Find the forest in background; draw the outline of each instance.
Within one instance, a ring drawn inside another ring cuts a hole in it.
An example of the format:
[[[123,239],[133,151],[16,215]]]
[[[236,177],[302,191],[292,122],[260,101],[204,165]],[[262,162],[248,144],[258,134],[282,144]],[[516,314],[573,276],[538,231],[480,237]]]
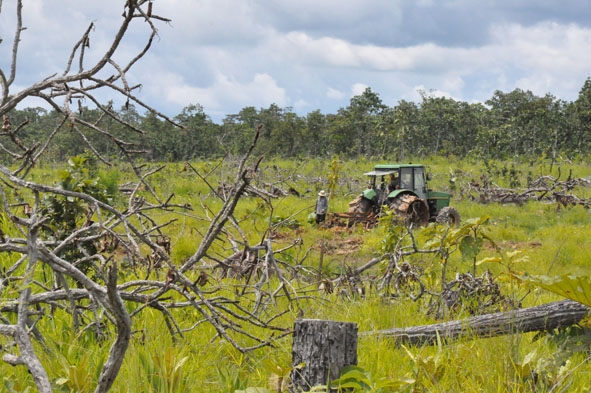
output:
[[[140,114],[132,102],[116,110],[111,102],[105,109],[113,115],[107,117],[102,110],[78,106],[78,116],[85,121],[116,136],[125,136],[126,144],[132,143],[134,153],[149,161],[172,162],[240,155],[245,153],[259,125],[263,126],[260,140],[256,148],[256,154],[288,158],[300,157],[361,156],[381,158],[391,161],[403,161],[411,157],[423,157],[431,155],[469,157],[480,159],[506,159],[520,157],[527,160],[586,157],[591,147],[591,78],[586,79],[576,100],[570,103],[548,94],[542,97],[518,88],[508,93],[497,91],[484,103],[468,103],[444,97],[435,97],[424,91],[420,103],[401,100],[394,108],[384,105],[380,97],[370,88],[350,100],[350,104],[335,114],[324,114],[317,110],[302,116],[273,104],[266,108],[246,107],[236,114],[227,115],[221,124],[214,123],[199,104],[188,105],[172,119],[175,124],[150,111]],[[90,149],[110,160],[118,158],[121,152],[117,145],[118,141],[105,133],[82,126],[83,132],[57,133],[44,160],[61,161]],[[23,143],[31,145],[63,122],[63,114],[37,107],[10,111],[12,126],[26,128],[26,133],[17,133]],[[10,150],[16,147],[15,141],[3,141],[4,146]],[[137,127],[135,135],[129,136],[129,125]],[[0,151],[0,158],[6,158],[7,151]]]

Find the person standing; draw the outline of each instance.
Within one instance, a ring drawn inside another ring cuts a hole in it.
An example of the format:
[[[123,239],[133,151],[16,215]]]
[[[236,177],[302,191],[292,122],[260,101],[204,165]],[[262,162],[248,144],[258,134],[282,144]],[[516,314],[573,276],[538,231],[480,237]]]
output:
[[[319,192],[318,197],[316,204],[315,210],[316,218],[316,223],[319,224],[325,220],[328,207],[328,200],[326,196],[326,192],[323,190]]]

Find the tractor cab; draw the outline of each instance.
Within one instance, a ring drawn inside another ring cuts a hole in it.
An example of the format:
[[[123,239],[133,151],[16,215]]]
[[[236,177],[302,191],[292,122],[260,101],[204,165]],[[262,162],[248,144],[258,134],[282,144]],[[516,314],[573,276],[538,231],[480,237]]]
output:
[[[403,193],[412,193],[422,199],[427,199],[428,193],[425,172],[425,167],[421,165],[405,164],[381,164],[375,166],[373,170],[364,174],[369,177],[368,187],[363,193],[365,198],[372,200],[381,205]]]

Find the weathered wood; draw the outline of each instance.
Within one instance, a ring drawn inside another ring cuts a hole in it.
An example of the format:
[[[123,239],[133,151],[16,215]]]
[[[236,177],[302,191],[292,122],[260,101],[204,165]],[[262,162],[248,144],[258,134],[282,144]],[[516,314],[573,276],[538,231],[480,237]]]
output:
[[[290,393],[309,391],[313,386],[326,385],[332,380],[338,378],[343,368],[350,365],[357,365],[357,325],[352,323],[306,319],[296,321],[294,327],[292,351],[292,364],[293,370],[291,374]]]
[[[569,326],[577,323],[587,315],[589,308],[583,304],[569,300],[565,300],[528,308],[473,317],[465,319],[436,324],[403,328],[397,328],[382,330],[372,333],[362,333],[362,335],[374,334],[381,336],[394,338],[397,345],[404,344],[411,344],[416,345],[436,343],[439,336],[443,341],[453,340],[463,337],[493,337],[508,334],[551,330],[556,328]]]

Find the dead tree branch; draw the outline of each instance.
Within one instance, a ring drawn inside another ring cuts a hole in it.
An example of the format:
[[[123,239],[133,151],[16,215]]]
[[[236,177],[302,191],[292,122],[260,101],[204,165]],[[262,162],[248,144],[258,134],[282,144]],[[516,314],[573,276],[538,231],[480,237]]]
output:
[[[206,274],[200,274],[197,264],[211,258],[208,254],[216,240],[240,236],[245,242],[246,236],[234,216],[235,208],[250,186],[257,197],[269,200],[270,195],[250,185],[262,158],[252,160],[251,156],[260,134],[260,126],[247,152],[234,169],[235,177],[227,193],[215,195],[223,202],[218,211],[203,210],[209,224],[194,254],[177,268],[170,258],[170,236],[166,232],[176,218],[159,219],[158,213],[183,215],[191,206],[173,203],[174,194],[163,197],[151,183],[152,176],[162,170],[163,166],[153,167],[136,162],[139,153],[131,140],[144,135],[142,130],[99,101],[99,91],[120,97],[174,124],[172,120],[141,100],[137,93],[139,85],[130,82],[130,70],[148,52],[157,33],[156,22],[169,20],[154,13],[152,1],[122,0],[123,18],[110,46],[93,63],[89,63],[91,34],[100,27],[91,23],[67,54],[64,69],[32,85],[15,91],[19,46],[23,38],[23,0],[14,0],[17,4],[12,56],[8,71],[0,69],[0,114],[2,121],[0,148],[11,161],[0,164],[0,216],[0,253],[6,253],[10,266],[0,266],[0,312],[16,315],[14,325],[1,316],[0,333],[18,348],[19,356],[6,353],[3,360],[13,365],[24,365],[31,374],[40,393],[51,392],[50,381],[34,350],[31,340],[43,341],[43,336],[36,325],[39,320],[58,313],[70,313],[76,333],[90,328],[103,340],[110,340],[110,350],[96,382],[95,393],[108,392],[119,372],[132,335],[132,323],[148,307],[159,311],[174,339],[181,337],[186,328],[177,321],[179,308],[190,308],[198,311],[202,317],[191,329],[205,321],[215,328],[216,335],[243,352],[270,345],[291,331],[273,322],[287,311],[280,310],[265,320],[249,309],[251,303],[244,299],[232,299],[217,295],[221,288],[210,284]],[[136,183],[126,203],[117,202],[83,187],[52,186],[29,178],[30,171],[55,145],[56,135],[73,132],[77,134],[96,159],[107,165],[113,164],[93,144],[95,133],[105,137],[119,149],[120,156],[131,166]],[[45,101],[56,114],[56,127],[48,130],[29,145],[25,142],[30,123],[12,124],[9,112],[30,97],[38,97]],[[127,59],[119,52],[123,38],[136,20],[147,28],[144,46]],[[282,295],[293,301],[295,296],[279,270],[269,241],[267,245],[267,265],[281,277],[281,284],[269,293],[272,298]],[[93,121],[83,117],[81,100],[91,103],[99,113]],[[274,336],[258,337],[246,328],[248,324],[274,332]],[[101,126],[101,119],[110,119],[125,130],[117,133]],[[51,203],[58,204],[70,213],[58,216]],[[161,281],[157,269],[169,270]],[[116,333],[109,337],[108,324],[115,327]],[[128,303],[134,303],[134,313],[127,313]]]
[[[560,180],[560,176],[554,177],[549,175],[540,177],[530,182],[526,189],[521,189],[501,188],[491,182],[483,175],[479,181],[471,181],[461,188],[460,193],[460,197],[467,198],[482,203],[498,203],[509,204],[511,203],[520,205],[530,200],[540,201],[555,202],[561,207],[580,205],[586,208],[591,207],[591,201],[580,198],[572,194],[573,190],[578,187],[590,187],[591,183],[588,179],[582,178],[574,178],[570,176],[565,180]]]

